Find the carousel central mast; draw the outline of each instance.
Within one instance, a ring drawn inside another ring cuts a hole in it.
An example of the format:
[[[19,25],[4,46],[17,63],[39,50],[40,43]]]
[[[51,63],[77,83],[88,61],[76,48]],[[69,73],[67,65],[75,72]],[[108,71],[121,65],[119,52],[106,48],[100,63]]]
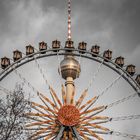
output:
[[[66,98],[67,104],[70,104],[70,100],[73,95],[74,89],[74,80],[79,77],[81,69],[80,66],[79,62],[76,60],[72,54],[72,49],[74,49],[74,42],[72,41],[71,28],[71,0],[68,0],[68,36],[67,40],[65,44],[65,48],[68,49],[66,55],[65,55],[63,60],[61,61],[61,65],[60,63],[62,77],[66,80],[65,87],[66,85]]]

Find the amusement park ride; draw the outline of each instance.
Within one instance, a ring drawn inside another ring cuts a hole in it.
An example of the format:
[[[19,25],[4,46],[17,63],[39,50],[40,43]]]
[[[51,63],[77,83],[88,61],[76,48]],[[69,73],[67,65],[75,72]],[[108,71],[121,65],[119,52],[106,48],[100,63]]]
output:
[[[26,56],[22,58],[22,52],[17,50],[13,52],[13,63],[11,63],[9,58],[5,57],[1,58],[1,67],[3,70],[0,74],[0,81],[2,81],[7,75],[13,71],[15,71],[18,76],[35,91],[35,90],[30,84],[16,69],[24,64],[34,60],[35,61],[40,58],[47,57],[55,55],[64,55],[64,59],[60,62],[59,73],[65,81],[65,85],[66,86],[62,85],[62,102],[51,85],[49,85],[49,89],[53,100],[51,100],[46,96],[38,91],[37,90],[37,94],[40,99],[44,105],[35,102],[31,102],[32,108],[36,111],[34,112],[26,113],[26,117],[33,121],[26,125],[26,129],[31,131],[35,130],[30,139],[31,140],[43,139],[46,140],[62,140],[87,140],[92,139],[103,140],[101,134],[106,135],[118,135],[128,138],[136,140],[140,140],[139,136],[114,132],[108,128],[101,125],[112,121],[114,119],[107,116],[100,115],[100,113],[109,108],[115,105],[123,102],[132,98],[136,96],[140,96],[140,75],[137,75],[136,78],[133,78],[136,70],[134,65],[128,65],[124,70],[124,58],[120,56],[115,59],[115,61],[112,60],[112,51],[108,50],[105,51],[101,57],[100,52],[100,47],[97,45],[92,46],[91,50],[87,51],[87,45],[84,41],[79,43],[78,49],[75,49],[71,34],[71,2],[72,1],[68,0],[68,37],[64,48],[61,48],[61,42],[55,39],[52,43],[52,49],[47,49],[47,43],[43,42],[39,42],[39,51],[35,53],[34,47],[30,45],[26,46]],[[129,84],[136,93],[120,100],[109,105],[99,106],[94,106],[94,104],[104,93],[104,92],[94,97],[85,103],[83,105],[83,100],[88,92],[88,88],[84,90],[77,101],[75,101],[75,85],[74,80],[80,76],[81,68],[80,64],[75,56],[79,56],[96,61],[108,67],[120,75],[106,90],[112,86],[119,78],[123,77]],[[129,119],[130,116],[126,116],[124,119]],[[132,119],[137,116],[132,116],[131,115]],[[41,69],[38,64],[39,69]]]

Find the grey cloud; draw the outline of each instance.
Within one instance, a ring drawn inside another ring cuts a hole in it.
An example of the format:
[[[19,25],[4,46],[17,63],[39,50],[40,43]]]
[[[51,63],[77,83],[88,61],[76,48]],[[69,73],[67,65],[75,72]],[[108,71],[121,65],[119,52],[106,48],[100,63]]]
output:
[[[120,0],[114,1],[116,0],[111,1],[107,0],[109,1],[91,1],[94,3],[89,2],[89,4],[85,4],[85,7],[80,5],[78,10],[78,6],[77,5],[76,16],[78,15],[78,19],[76,22],[74,28],[79,32],[76,34],[78,37],[78,33],[87,36],[94,36],[98,35],[98,32],[100,32],[102,36],[102,31],[111,31],[111,35],[110,38],[111,42],[113,45],[113,49],[117,49],[120,51],[118,52],[125,51],[130,52],[134,50],[138,45],[140,41],[139,37],[140,35],[140,17],[139,15],[140,11],[139,7],[140,1],[136,0],[132,1],[130,0],[126,0],[121,2]],[[108,45],[107,42],[110,41],[106,39],[103,43]],[[102,41],[101,38],[100,41]]]
[[[77,47],[77,43],[82,40],[87,41],[89,47],[97,42],[101,46],[103,50],[109,48],[113,50],[116,55],[121,55],[123,54],[127,56],[131,53],[135,54],[135,50],[140,50],[136,48],[138,48],[140,43],[140,14],[139,16],[140,10],[139,6],[140,2],[139,0],[105,0],[72,0],[72,35]],[[7,55],[13,48],[17,48],[22,49],[24,45],[30,43],[34,45],[38,44],[39,41],[44,40],[51,44],[51,41],[57,38],[64,44],[67,37],[67,1],[61,0],[24,0],[5,0],[0,2],[0,38],[1,48],[0,55]]]
[[[94,41],[101,42],[101,45],[106,48],[110,45],[114,49],[118,48],[119,52],[121,51],[126,51],[130,52],[138,46],[139,42],[139,35],[140,37],[139,28],[140,21],[139,15],[140,11],[139,7],[140,1],[138,0],[130,1],[132,0],[106,0],[108,1],[100,0],[72,0],[72,22],[73,26],[72,28],[73,34],[73,38],[79,42],[80,38],[84,40],[88,40],[90,43]],[[1,31],[0,37],[4,39],[10,37],[18,36],[20,34],[25,34],[25,30],[30,32],[31,27],[29,18],[30,19],[34,18],[39,19],[39,13],[41,17],[42,14],[47,15],[48,13],[49,18],[48,20],[52,18],[51,15],[52,11],[57,17],[52,22],[54,23],[53,30],[50,32],[48,27],[42,26],[41,32],[45,35],[45,32],[49,32],[50,40],[51,40],[55,33],[58,32],[57,36],[62,36],[63,33],[63,38],[65,38],[67,29],[66,25],[66,21],[59,22],[67,19],[66,14],[66,10],[67,2],[62,0],[58,1],[59,0],[43,0],[39,1],[27,0],[7,0],[1,1],[0,18],[0,33]],[[60,29],[57,27],[65,27],[64,29],[60,28],[63,31],[56,31]],[[38,36],[41,34],[38,30]],[[34,14],[38,14],[37,16]]]

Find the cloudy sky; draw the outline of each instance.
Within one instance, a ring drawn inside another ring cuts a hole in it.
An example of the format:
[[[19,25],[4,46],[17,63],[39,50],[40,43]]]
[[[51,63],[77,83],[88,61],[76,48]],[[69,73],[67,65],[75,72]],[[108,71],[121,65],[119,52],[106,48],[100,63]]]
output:
[[[126,64],[130,64],[132,63],[138,67],[136,67],[137,73],[140,73],[140,10],[139,6],[140,4],[140,0],[72,0],[72,38],[75,43],[75,47],[77,47],[79,41],[83,41],[87,42],[88,46],[88,50],[94,44],[99,44],[101,47],[101,51],[108,49],[113,50],[113,56],[115,57],[121,55],[125,57]],[[44,40],[50,47],[52,40],[56,39],[61,40],[63,47],[67,38],[67,0],[0,0],[0,57],[7,56],[12,58],[12,50],[18,49],[25,52],[25,46],[29,44],[38,47],[38,42]],[[128,132],[136,134],[140,134],[138,126],[134,131],[128,129]],[[108,76],[111,73],[104,70]],[[43,64],[45,62],[39,62]],[[89,63],[89,69],[90,67],[90,61]],[[140,112],[137,111],[138,115]],[[54,65],[51,67],[56,67]]]

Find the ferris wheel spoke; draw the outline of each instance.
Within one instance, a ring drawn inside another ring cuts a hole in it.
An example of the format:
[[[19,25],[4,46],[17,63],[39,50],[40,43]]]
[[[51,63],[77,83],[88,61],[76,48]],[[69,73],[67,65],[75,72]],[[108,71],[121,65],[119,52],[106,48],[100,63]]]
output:
[[[61,126],[58,134],[56,138],[56,140],[60,140],[63,134],[63,132],[65,128],[64,126]]]
[[[81,60],[82,56],[81,58],[81,52],[78,60],[78,61],[81,66]]]
[[[43,129],[39,127],[40,128],[26,128],[23,130],[32,131],[34,131],[32,130],[37,131]]]
[[[50,87],[50,91],[52,95],[56,100],[60,107],[62,107],[62,104],[54,90],[50,85],[49,89]]]
[[[23,129],[26,130],[42,130],[40,129],[45,128],[51,126],[53,124],[48,124],[50,123],[46,124],[40,124],[39,127],[37,125],[36,128],[34,124],[34,126],[30,126],[30,124],[27,124],[26,128]]]
[[[77,139],[77,140],[81,140],[81,138],[76,128],[74,127],[72,127],[72,131],[73,131]]]
[[[123,137],[127,139],[129,138],[130,139],[136,140],[140,140],[140,136],[129,134],[115,131],[113,131],[109,134],[116,136]]]
[[[131,115],[127,116],[115,117],[110,118],[110,121],[119,121],[132,120],[140,119],[140,115]]]
[[[17,76],[31,89],[32,89],[33,92],[36,93],[39,91],[34,87],[32,85],[27,79],[22,76],[22,74],[17,71],[18,70],[14,68],[14,71]]]
[[[96,107],[90,110],[84,111],[80,114],[82,115],[85,115],[96,111],[101,110],[105,108],[105,106],[98,106],[100,107]]]
[[[62,95],[63,104],[65,105],[67,101],[66,98],[66,93],[64,85],[62,83],[61,87]]]
[[[39,125],[39,128],[40,128],[40,126],[43,126],[43,127],[48,127],[53,124],[54,120],[48,118],[44,118],[45,117],[39,116],[40,117],[40,119],[38,119],[34,117],[28,116],[26,114],[25,118],[29,119],[28,119],[33,121],[27,122],[26,128],[30,129],[29,128],[32,128],[33,129],[34,127],[33,126],[37,126],[37,128],[38,128]],[[41,122],[48,122],[43,124],[41,124]],[[38,116],[35,116],[38,117]],[[40,124],[37,123],[40,123]],[[38,124],[38,127],[37,124]],[[50,122],[49,122],[50,121]]]
[[[74,89],[72,93],[71,99],[70,100],[70,104],[73,105],[74,103],[74,98],[76,91],[75,90],[75,86]]]
[[[96,120],[100,120],[107,121],[107,122],[111,119],[109,117],[103,116],[94,116],[90,118],[85,118],[87,119],[82,122],[86,121],[86,123],[88,123]],[[94,124],[96,124],[95,121]]]
[[[89,119],[90,119],[96,115],[102,112],[106,109],[106,106],[104,107],[98,111],[97,111],[94,113],[88,116],[85,116],[85,115],[81,118],[81,122],[82,121]]]
[[[41,111],[35,107],[32,107],[34,110],[42,114],[43,114],[45,113]],[[50,117],[49,116],[46,118],[42,116],[41,118],[45,120],[51,119],[50,120],[52,119],[50,114],[49,113]]]
[[[53,138],[55,133],[50,133],[47,137],[46,136],[44,140],[49,140],[47,139]]]
[[[86,107],[87,108],[83,111],[87,111],[96,101],[98,97],[96,96],[94,97],[90,100],[88,101],[83,105],[79,108],[80,111]]]
[[[67,138],[67,131],[64,131],[63,135],[63,139],[66,140]]]
[[[32,140],[38,139],[39,136],[45,133],[47,133],[47,130],[40,130],[36,132],[29,138]]]
[[[38,93],[38,96],[42,99],[43,99],[51,105],[54,109],[58,110],[58,107],[48,98],[41,93]]]
[[[93,75],[92,79],[90,81],[87,89],[88,89],[92,86],[93,82],[97,76],[100,71],[101,67],[102,68],[104,61],[103,59],[102,61],[99,65],[96,71]]]
[[[87,93],[88,90],[86,89],[81,95],[77,102],[76,101],[76,105],[74,106],[79,107],[80,106],[85,97],[86,97]]]
[[[69,131],[68,136],[70,140],[74,139],[73,138],[72,133],[73,132]]]
[[[93,131],[85,127],[81,126],[81,127],[83,130],[83,131],[88,133],[95,138],[99,140],[104,140]]]
[[[46,133],[43,133],[33,138],[29,137],[28,139],[32,140],[36,140],[44,138],[48,136],[50,136],[48,135],[53,132],[47,131],[46,131]],[[33,132],[33,134],[34,134],[34,133]]]
[[[137,91],[136,93],[133,94],[123,98],[112,103],[106,106],[108,107],[105,109],[107,109],[120,104],[125,102],[131,99],[132,99],[138,95]]]
[[[104,124],[109,122],[111,120],[107,119],[103,121],[94,122],[94,124]]]
[[[86,134],[83,134],[85,133],[80,130],[77,130],[80,135],[83,139],[81,140],[85,139],[83,140],[90,140],[89,137],[86,136]]]
[[[55,125],[54,126],[53,125],[47,128],[44,128],[36,132],[30,137],[31,140],[35,140],[35,139],[38,139],[39,136],[45,133],[46,135],[43,136],[46,138],[46,137],[50,137],[51,138],[52,137],[52,134],[54,136],[55,133],[54,130],[56,130]],[[52,129],[52,131],[51,132],[47,132],[47,130],[49,130]],[[47,135],[46,133],[48,133]],[[50,136],[51,136],[51,137]]]
[[[29,117],[33,116],[34,117],[40,117],[44,119],[44,117],[46,117],[45,121],[48,117],[49,120],[51,117],[54,118],[54,116],[46,114],[42,113],[44,114],[40,113],[36,113],[32,112],[33,113],[26,113],[25,116],[29,116]]]
[[[95,73],[94,73],[92,78],[89,83],[87,87],[84,91],[88,91],[90,87],[91,87],[94,80],[98,74],[104,62],[104,59],[99,65]]]
[[[10,90],[0,85],[0,90],[7,94],[13,93],[10,91]]]
[[[51,91],[50,90],[50,94],[52,98],[53,102],[55,105],[56,107],[57,105],[57,103]]]
[[[31,101],[32,108],[36,109],[36,107],[40,107],[38,108],[45,110],[43,111],[49,112],[49,115],[51,113],[55,115],[56,117],[57,112],[56,111],[51,109],[48,107],[46,107],[42,105],[32,102]],[[40,111],[40,110],[39,109],[39,111]]]
[[[62,75],[60,63],[61,62],[60,59],[59,52],[57,50],[57,54],[58,66],[58,70],[60,79],[61,85],[63,84],[62,79]]]
[[[46,121],[46,119],[41,118],[43,119],[43,120],[31,117],[27,116],[29,117],[26,116],[27,119],[33,120],[33,122],[28,123],[25,128],[26,129],[40,129],[38,130],[42,129],[40,127],[36,127],[36,128],[30,126],[32,123],[44,122],[44,119]],[[47,124],[41,124],[41,126],[46,127],[50,126],[51,125],[53,124],[48,122]],[[47,121],[51,121],[49,120],[47,120]],[[37,122],[35,122],[35,121],[36,121]],[[29,128],[30,127],[32,128]]]
[[[41,134],[40,136],[36,137],[33,139],[30,140],[36,140],[44,138],[48,136],[50,134],[44,134],[46,135]]]
[[[83,126],[90,126],[95,129],[99,129],[105,131],[109,131],[109,129],[105,127],[92,123],[86,122],[82,123],[85,125]]]
[[[49,83],[44,73],[43,74],[43,70],[37,60],[36,57],[34,57],[35,63],[37,66],[37,67],[40,72],[40,73],[42,76],[47,86],[48,85],[49,87]]]
[[[113,83],[110,83],[98,96],[98,100],[99,98],[99,97],[103,96],[106,92],[116,84],[124,74],[123,72],[122,74],[117,77],[114,81],[111,82]]]
[[[56,101],[57,101],[61,108],[62,105],[56,94],[53,89],[50,85],[44,73],[43,74],[43,70],[37,60],[35,56],[34,58],[35,62],[37,66],[37,67],[39,70],[47,86],[48,85],[49,86],[50,94],[55,104],[56,107],[57,105]],[[59,63],[60,65],[60,60]],[[58,51],[57,50],[57,52],[58,52]],[[59,58],[59,55],[58,56]],[[61,81],[61,83],[62,83],[62,82]]]
[[[93,130],[94,132],[94,133],[102,135],[107,135],[111,133],[111,131],[105,132],[106,131],[101,131]],[[88,133],[86,132],[82,132],[85,134],[89,136],[92,136]],[[89,128],[92,130],[93,128]]]
[[[44,124],[47,124],[52,125],[52,121],[53,122],[55,121],[49,120],[46,121],[34,122],[26,125],[26,127],[31,127],[40,125],[38,126],[40,126]]]
[[[40,130],[45,129],[53,125],[55,121],[56,120],[47,120],[49,119],[45,120],[47,119],[42,120],[38,119],[40,120],[36,119],[33,119],[32,117],[25,117],[32,120],[33,120],[33,122],[27,123],[25,127],[26,131],[28,129],[32,130],[33,129]]]
[[[48,109],[47,112],[49,113],[47,114],[51,114],[49,115],[54,114],[55,117],[56,114],[54,113],[55,111],[56,110],[52,111],[48,111],[49,110],[52,110],[47,104],[44,100],[45,99],[43,99],[39,96],[40,99]]]

